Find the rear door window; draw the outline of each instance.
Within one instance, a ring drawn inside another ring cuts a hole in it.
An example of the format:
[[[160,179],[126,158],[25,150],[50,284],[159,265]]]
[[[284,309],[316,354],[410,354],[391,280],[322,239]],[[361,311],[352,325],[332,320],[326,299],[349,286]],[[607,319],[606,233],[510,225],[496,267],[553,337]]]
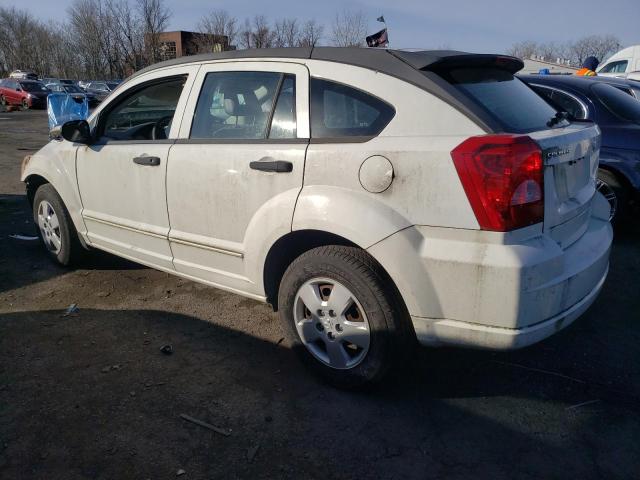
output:
[[[333,138],[363,136],[368,137],[378,135],[391,120],[395,114],[395,109],[384,101],[365,92],[343,84],[319,79],[311,78],[311,138]]]
[[[544,98],[555,108],[559,111],[567,111],[574,119],[586,119],[586,114],[585,109],[580,102],[574,97],[557,89],[535,85],[537,86],[531,86],[536,92]]]
[[[628,94],[608,84],[603,83],[599,83],[591,86],[592,91],[600,102],[613,114],[619,118],[635,123],[640,124],[640,101]]]
[[[554,109],[530,88],[508,71],[495,68],[455,68],[439,74],[466,96],[478,104],[503,127],[506,132],[517,133],[525,133],[539,130],[548,129],[547,122],[557,113]]]

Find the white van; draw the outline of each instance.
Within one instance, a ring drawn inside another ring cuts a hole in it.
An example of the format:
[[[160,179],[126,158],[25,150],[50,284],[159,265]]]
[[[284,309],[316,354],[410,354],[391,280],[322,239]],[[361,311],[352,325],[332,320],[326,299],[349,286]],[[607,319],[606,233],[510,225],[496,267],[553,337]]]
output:
[[[623,49],[612,56],[597,69],[597,74],[601,76],[612,76],[625,78],[632,72],[636,72],[640,71],[640,45],[635,45]]]

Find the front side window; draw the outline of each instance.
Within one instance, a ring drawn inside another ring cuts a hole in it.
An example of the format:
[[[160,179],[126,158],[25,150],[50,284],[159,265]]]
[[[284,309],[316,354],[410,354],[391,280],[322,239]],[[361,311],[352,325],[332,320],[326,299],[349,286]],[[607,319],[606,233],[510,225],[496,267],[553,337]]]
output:
[[[207,74],[197,103],[190,135],[191,139],[240,139],[291,138],[295,136],[295,97],[294,76],[273,72],[213,72]],[[273,114],[273,127],[269,124]]]
[[[381,100],[360,90],[339,83],[313,78],[311,82],[311,138],[334,138],[360,136],[374,136],[380,133],[392,119],[395,114],[393,107]]]
[[[115,107],[108,110],[102,123],[102,136],[114,140],[161,140],[167,138],[178,103],[186,78],[182,76],[162,81],[157,81],[138,88],[134,88],[133,93],[125,94],[122,101],[116,100]]]
[[[623,73],[627,70],[628,60],[623,60],[621,61],[617,61],[606,64],[600,71],[600,73]]]

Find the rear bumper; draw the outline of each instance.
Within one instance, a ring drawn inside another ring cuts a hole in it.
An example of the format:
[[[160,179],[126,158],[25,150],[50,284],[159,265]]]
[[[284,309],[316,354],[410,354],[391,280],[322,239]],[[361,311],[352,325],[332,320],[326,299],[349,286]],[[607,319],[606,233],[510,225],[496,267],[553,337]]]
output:
[[[413,325],[420,343],[427,345],[454,345],[477,348],[484,348],[498,350],[506,350],[522,348],[538,342],[554,334],[570,325],[590,307],[597,297],[603,287],[608,271],[608,267],[597,284],[585,297],[566,310],[551,318],[536,324],[517,329],[494,327],[452,320],[432,320],[419,317],[412,317]]]
[[[597,296],[606,278],[613,233],[607,217],[607,208],[593,208],[583,236],[564,249],[537,225],[505,234],[500,233],[426,227],[410,227],[371,247],[369,251],[382,264],[396,284],[410,313],[418,339],[422,344],[435,345],[449,344],[498,349],[519,348],[539,341],[570,324],[587,309]]]

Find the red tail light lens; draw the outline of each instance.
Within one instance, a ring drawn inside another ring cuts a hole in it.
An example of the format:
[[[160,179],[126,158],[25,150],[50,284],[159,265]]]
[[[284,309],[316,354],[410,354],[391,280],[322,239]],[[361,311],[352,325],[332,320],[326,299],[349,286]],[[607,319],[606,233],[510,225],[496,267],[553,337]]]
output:
[[[469,138],[452,151],[451,155],[458,174],[481,229],[493,231],[509,231],[543,221],[544,210],[542,150],[530,137],[523,135],[508,135],[488,135]]]

